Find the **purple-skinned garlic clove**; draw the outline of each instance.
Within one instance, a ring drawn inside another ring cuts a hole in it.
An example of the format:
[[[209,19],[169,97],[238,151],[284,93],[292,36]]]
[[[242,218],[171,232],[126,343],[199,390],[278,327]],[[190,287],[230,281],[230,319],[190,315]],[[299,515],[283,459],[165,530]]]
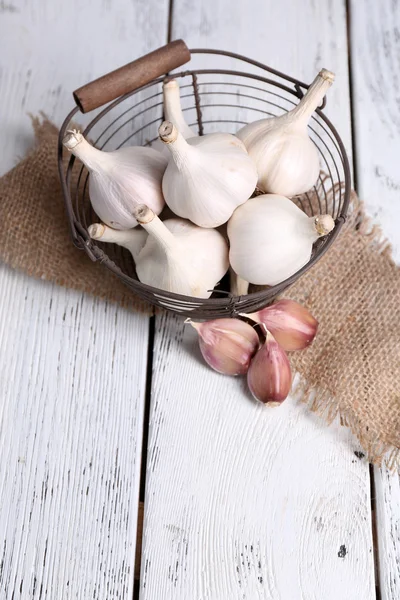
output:
[[[228,375],[242,375],[247,373],[252,358],[259,347],[259,339],[258,335],[253,327],[243,321],[232,318],[223,318],[205,322],[195,322],[189,319],[186,322],[191,324],[197,331],[199,338],[199,346],[204,359],[211,368],[220,373]]]
[[[313,316],[310,311],[300,304],[292,300],[287,299],[283,299],[257,312],[247,315],[245,315],[259,323],[263,323],[283,349],[288,352],[303,349],[312,343],[317,332],[318,326],[318,322]]]
[[[247,380],[249,388],[254,398],[269,406],[278,406],[286,399],[290,391],[292,380],[290,364],[287,356],[285,352],[265,326],[261,325],[265,335],[265,341],[252,360],[247,375]]]

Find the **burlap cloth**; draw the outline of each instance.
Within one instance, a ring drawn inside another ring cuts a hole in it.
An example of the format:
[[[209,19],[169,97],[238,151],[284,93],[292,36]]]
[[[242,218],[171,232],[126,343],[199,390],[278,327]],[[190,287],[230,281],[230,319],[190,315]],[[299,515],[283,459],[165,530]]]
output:
[[[313,410],[330,422],[339,414],[342,423],[348,425],[356,435],[370,460],[379,464],[384,456],[393,468],[400,461],[400,269],[393,264],[389,245],[377,228],[371,226],[354,191],[351,214],[340,236],[327,254],[284,295],[306,305],[320,322],[319,333],[309,350],[291,354],[292,367],[300,373],[300,387],[303,398]],[[0,180],[0,260],[33,276],[93,294],[137,310],[152,312],[151,308],[133,295],[114,275],[98,263],[94,263],[81,251],[74,248],[71,242],[57,171],[57,129],[45,119],[42,123],[35,119],[36,146],[30,154]]]

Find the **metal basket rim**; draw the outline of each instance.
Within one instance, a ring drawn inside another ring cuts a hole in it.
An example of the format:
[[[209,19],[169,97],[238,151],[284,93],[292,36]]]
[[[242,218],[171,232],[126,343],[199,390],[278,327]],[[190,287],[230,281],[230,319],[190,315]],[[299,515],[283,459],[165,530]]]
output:
[[[328,127],[337,142],[341,157],[344,174],[344,183],[343,201],[334,230],[328,235],[325,243],[301,269],[281,283],[264,290],[253,292],[244,296],[235,296],[228,292],[224,298],[213,298],[203,299],[169,292],[145,284],[123,272],[95,243],[89,236],[86,230],[76,218],[72,204],[69,181],[75,159],[72,154],[64,172],[62,140],[72,119],[79,111],[78,106],[71,110],[61,125],[58,138],[58,170],[73,242],[76,247],[83,249],[93,261],[101,261],[109,269],[139,294],[143,291],[168,300],[168,302],[182,302],[188,305],[188,311],[191,304],[200,310],[209,307],[213,309],[225,309],[228,314],[234,315],[245,311],[249,300],[253,303],[268,303],[271,298],[280,294],[314,266],[331,246],[337,237],[345,221],[350,201],[351,183],[350,165],[343,142],[336,128],[323,112],[326,103],[324,99],[324,104],[315,111]],[[277,87],[299,98],[303,95],[300,88],[308,89],[307,84],[254,60],[238,54],[214,49],[190,49],[191,54],[214,54],[238,59],[286,80],[295,85],[294,89],[268,78],[256,74],[227,69],[197,69],[174,72],[171,76],[179,78],[204,74],[228,74],[257,80]],[[85,127],[83,134],[87,135],[103,116],[129,97],[137,93],[164,81],[168,75],[163,75],[107,104]],[[169,308],[175,312],[186,314],[184,309]]]

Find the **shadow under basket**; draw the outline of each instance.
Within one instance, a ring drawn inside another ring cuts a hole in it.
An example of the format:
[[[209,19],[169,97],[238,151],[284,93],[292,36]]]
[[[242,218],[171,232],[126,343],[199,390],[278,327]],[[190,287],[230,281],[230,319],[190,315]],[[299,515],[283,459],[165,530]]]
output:
[[[324,113],[326,99],[309,122],[309,134],[320,155],[321,174],[314,188],[307,193],[292,199],[307,215],[330,214],[335,222],[334,231],[316,242],[309,262],[293,276],[279,284],[241,296],[231,295],[228,281],[221,282],[208,300],[175,294],[143,284],[137,279],[134,262],[128,251],[116,245],[100,243],[89,238],[88,228],[91,223],[99,221],[91,206],[88,193],[88,171],[73,155],[66,163],[66,152],[62,144],[66,131],[73,127],[76,114],[94,111],[94,116],[82,132],[97,148],[109,151],[128,145],[151,145],[158,137],[157,130],[163,119],[162,85],[167,73],[188,61],[190,57],[204,67],[172,73],[180,85],[182,107],[187,123],[201,135],[219,131],[233,134],[245,124],[263,118],[282,115],[296,105],[308,86],[302,82],[243,56],[218,50],[197,49],[188,51],[184,42],[178,40],[77,90],[74,94],[77,105],[66,118],[60,130],[58,153],[60,177],[74,244],[85,251],[93,261],[100,261],[117,276],[137,295],[154,305],[182,315],[203,320],[233,316],[258,310],[269,304],[321,258],[335,240],[345,220],[349,203],[351,185],[349,164],[343,144],[336,130]]]

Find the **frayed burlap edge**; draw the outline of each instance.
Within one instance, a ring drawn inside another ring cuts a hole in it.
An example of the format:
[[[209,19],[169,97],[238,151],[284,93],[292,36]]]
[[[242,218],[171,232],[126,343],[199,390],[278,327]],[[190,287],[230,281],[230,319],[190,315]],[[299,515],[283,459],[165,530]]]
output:
[[[384,442],[379,439],[372,440],[364,434],[362,425],[351,411],[339,406],[338,402],[328,391],[317,386],[310,385],[307,381],[307,377],[297,372],[296,380],[292,388],[292,394],[314,414],[323,419],[326,424],[330,425],[339,418],[340,425],[348,427],[359,442],[365,452],[367,460],[377,466],[384,466],[392,473],[400,468],[400,448]],[[352,190],[350,198],[349,213],[343,230],[352,228],[367,241],[367,245],[375,252],[381,254],[390,264],[395,265],[392,253],[392,246],[389,240],[385,237],[381,227],[373,222],[372,218],[366,214],[364,204],[359,198],[356,192]],[[343,184],[336,184],[336,189]],[[327,179],[323,178],[323,184]]]

